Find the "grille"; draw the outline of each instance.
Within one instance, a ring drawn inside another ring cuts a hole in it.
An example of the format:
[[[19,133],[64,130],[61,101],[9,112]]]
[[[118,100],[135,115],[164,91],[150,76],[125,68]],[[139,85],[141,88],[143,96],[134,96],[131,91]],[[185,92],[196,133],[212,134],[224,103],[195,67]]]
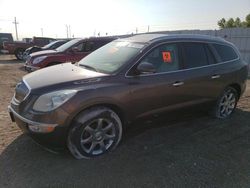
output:
[[[26,98],[29,93],[29,89],[23,81],[21,83],[20,81],[17,85],[15,89],[15,97],[16,101],[21,102]]]

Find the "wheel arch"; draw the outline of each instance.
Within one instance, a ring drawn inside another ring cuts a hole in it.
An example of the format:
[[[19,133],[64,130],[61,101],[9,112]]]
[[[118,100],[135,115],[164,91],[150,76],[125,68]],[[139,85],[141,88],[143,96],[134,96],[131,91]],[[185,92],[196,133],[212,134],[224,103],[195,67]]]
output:
[[[92,108],[105,107],[110,109],[116,113],[119,117],[123,125],[126,126],[127,122],[126,114],[124,109],[120,106],[119,105],[108,102],[101,102],[99,103],[93,104],[85,106],[81,108],[74,113],[70,119],[68,123],[69,123],[69,128],[73,125],[72,123],[77,116],[84,111],[88,110]]]
[[[14,50],[15,55],[17,52],[17,51],[21,50],[25,51],[25,48],[19,47]]]
[[[238,97],[240,97],[242,93],[242,90],[240,84],[236,83],[231,83],[233,84],[228,85],[228,87],[232,87],[233,88],[237,91],[238,95]]]
[[[23,50],[24,53],[25,49],[26,48],[18,47],[14,50],[14,53],[17,57],[17,52],[21,50]]]

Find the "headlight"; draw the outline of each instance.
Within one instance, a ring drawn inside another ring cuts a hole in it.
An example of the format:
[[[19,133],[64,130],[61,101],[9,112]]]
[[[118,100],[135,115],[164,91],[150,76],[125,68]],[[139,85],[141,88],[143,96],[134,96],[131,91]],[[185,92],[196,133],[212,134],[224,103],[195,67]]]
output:
[[[36,101],[33,106],[33,110],[42,112],[46,112],[51,111],[57,108],[61,105],[67,101],[76,94],[77,91],[75,90],[59,90],[61,91],[57,91],[45,94],[40,96]]]
[[[33,64],[38,64],[39,63],[46,58],[48,57],[46,56],[41,56],[36,58],[35,58],[32,63]]]

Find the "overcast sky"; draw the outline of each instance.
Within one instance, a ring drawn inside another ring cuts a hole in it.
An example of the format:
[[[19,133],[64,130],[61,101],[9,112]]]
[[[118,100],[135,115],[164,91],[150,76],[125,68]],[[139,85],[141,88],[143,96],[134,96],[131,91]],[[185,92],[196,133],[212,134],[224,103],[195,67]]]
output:
[[[108,35],[135,33],[137,28],[139,32],[146,32],[149,24],[149,31],[165,30],[188,29],[218,29],[217,25],[217,21],[221,18],[239,17],[243,20],[246,15],[250,13],[250,0],[39,0],[0,0],[0,32],[11,32],[15,38],[15,31],[13,22],[15,15],[19,23],[18,28],[19,38],[25,37],[40,36],[42,35],[41,27],[43,30],[43,36],[56,37],[67,37],[66,25],[70,25],[71,29],[71,34],[75,37],[85,37],[92,36],[100,32],[101,35],[110,34]]]

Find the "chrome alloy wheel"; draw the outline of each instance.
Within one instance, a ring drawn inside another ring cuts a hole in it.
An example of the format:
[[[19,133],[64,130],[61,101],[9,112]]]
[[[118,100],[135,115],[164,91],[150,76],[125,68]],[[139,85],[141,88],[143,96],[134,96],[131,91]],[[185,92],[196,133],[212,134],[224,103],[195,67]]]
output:
[[[111,147],[116,137],[116,133],[115,126],[110,120],[102,118],[98,118],[100,119],[96,119],[88,124],[83,130],[81,136],[81,146],[84,151],[89,154],[94,155],[98,155],[103,153]]]
[[[235,107],[237,102],[237,98],[234,92],[233,92],[229,90],[228,92],[227,92],[223,95],[219,104],[219,112],[221,117],[225,118],[229,116],[230,116],[233,111]]]

